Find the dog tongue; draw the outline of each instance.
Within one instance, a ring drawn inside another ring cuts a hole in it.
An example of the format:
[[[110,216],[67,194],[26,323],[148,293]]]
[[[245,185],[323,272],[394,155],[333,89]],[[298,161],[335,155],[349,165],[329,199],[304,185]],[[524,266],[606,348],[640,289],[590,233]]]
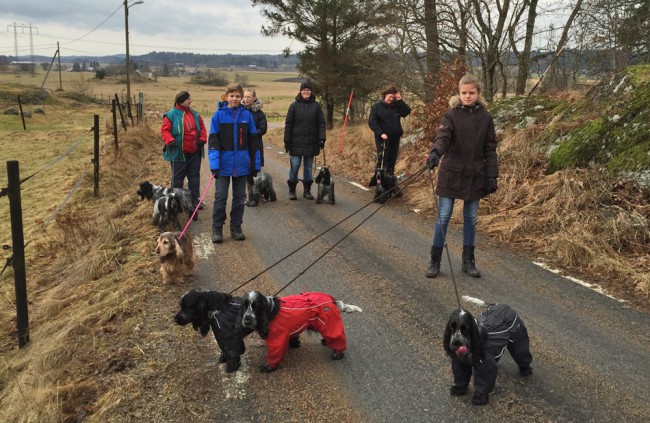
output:
[[[465,346],[460,346],[455,352],[456,355],[459,356],[463,355],[467,353],[467,347]]]

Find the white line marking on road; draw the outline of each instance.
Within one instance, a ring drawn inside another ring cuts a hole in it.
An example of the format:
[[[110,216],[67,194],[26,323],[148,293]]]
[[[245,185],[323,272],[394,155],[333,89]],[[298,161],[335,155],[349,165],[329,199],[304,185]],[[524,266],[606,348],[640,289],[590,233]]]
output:
[[[351,182],[353,181],[349,182],[352,185],[366,191],[369,191],[370,189],[356,182]]]
[[[608,293],[600,286],[596,284],[592,284],[570,276],[562,275],[560,270],[551,268],[543,262],[532,262],[536,265],[546,270],[559,275],[568,280],[585,287],[590,289],[603,295],[610,298],[622,303],[626,303],[627,301],[617,298],[612,295]]]
[[[199,236],[194,238],[193,243],[195,254],[198,259],[203,259],[207,260],[214,255],[214,247],[211,239],[211,235],[206,233],[201,233]]]

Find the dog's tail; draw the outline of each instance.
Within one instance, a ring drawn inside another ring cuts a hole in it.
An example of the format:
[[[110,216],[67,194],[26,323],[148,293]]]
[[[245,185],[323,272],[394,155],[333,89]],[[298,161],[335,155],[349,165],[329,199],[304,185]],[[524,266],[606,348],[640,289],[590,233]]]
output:
[[[481,307],[489,307],[494,304],[489,303],[477,298],[464,295],[463,294],[462,298],[464,301],[475,304]]]
[[[350,313],[355,312],[362,312],[362,309],[356,305],[346,304],[343,301],[337,300],[335,302],[339,311],[344,312]]]

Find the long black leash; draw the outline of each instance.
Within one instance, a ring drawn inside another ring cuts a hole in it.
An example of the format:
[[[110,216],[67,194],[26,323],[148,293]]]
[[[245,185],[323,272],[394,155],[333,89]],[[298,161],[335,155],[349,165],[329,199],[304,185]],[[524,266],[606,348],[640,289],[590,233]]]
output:
[[[232,294],[293,255],[299,251],[357,214],[367,207],[375,203],[375,198],[351,214],[332,226],[297,248],[268,267],[241,284],[228,293]],[[314,261],[278,291],[275,295],[277,295],[294,282],[328,253],[350,235],[364,223],[380,210],[383,206],[391,200],[393,196],[389,196],[387,200],[345,235],[337,242],[329,248]],[[406,186],[413,182],[413,180],[424,172],[427,168],[425,165],[412,175],[383,194],[387,195],[392,191]]]
[[[439,202],[438,196],[436,195],[434,182],[433,181],[433,172],[428,168],[429,179],[431,184],[432,189],[431,193],[434,201],[437,213],[438,219],[438,224],[443,235],[443,245],[446,252],[447,258],[449,263],[452,280],[455,292],[458,308],[462,308],[461,305],[459,292],[457,284],[455,277],[452,263],[446,238],[446,232],[443,227],[440,215]],[[435,226],[434,228],[434,237],[435,235]]]

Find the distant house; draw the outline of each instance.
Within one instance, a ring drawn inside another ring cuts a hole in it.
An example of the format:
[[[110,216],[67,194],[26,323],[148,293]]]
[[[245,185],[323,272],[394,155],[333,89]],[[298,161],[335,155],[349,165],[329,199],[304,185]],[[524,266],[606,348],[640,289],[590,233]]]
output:
[[[31,72],[31,71],[35,70],[36,64],[36,62],[30,61],[12,61],[9,65],[17,66],[19,70],[23,71],[27,71]]]

